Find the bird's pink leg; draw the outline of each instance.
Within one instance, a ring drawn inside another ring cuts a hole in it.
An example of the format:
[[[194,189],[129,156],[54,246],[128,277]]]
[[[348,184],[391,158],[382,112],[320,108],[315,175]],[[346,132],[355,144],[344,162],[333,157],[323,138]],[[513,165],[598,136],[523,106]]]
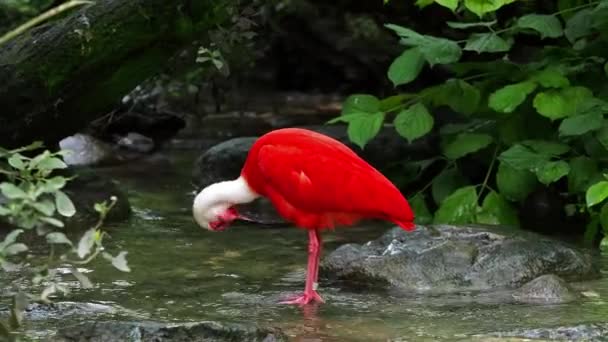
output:
[[[320,231],[311,229],[309,232],[308,262],[308,264],[304,294],[293,299],[281,302],[283,304],[307,304],[313,301],[324,302],[323,300],[316,291],[318,274],[318,269],[321,246]]]

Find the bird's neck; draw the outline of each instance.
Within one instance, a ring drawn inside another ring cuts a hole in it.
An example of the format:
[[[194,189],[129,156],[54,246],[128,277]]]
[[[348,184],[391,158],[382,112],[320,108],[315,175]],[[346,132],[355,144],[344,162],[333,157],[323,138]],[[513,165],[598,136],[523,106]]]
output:
[[[244,178],[242,176],[234,180],[215,183],[208,186],[201,191],[196,197],[194,202],[194,206],[200,209],[205,209],[224,204],[228,206],[250,202],[261,196],[252,190]]]

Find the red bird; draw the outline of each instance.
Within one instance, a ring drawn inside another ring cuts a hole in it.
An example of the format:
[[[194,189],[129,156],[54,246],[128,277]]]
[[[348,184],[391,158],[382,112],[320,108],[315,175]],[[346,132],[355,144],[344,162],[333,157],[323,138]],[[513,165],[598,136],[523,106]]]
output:
[[[308,266],[304,294],[282,303],[295,304],[306,304],[312,301],[324,302],[317,292],[318,267],[322,242],[320,230],[333,228],[339,225],[351,225],[363,218],[375,218],[391,221],[408,231],[415,229],[414,215],[407,201],[396,187],[378,171],[362,159],[344,144],[330,137],[306,129],[288,128],[269,132],[258,139],[251,148],[240,176],[235,180],[216,183],[205,188],[196,196],[193,206],[193,216],[201,227],[214,231],[225,230],[234,219],[245,219],[234,209],[235,204],[250,202],[261,196],[268,197],[283,218],[309,231]]]

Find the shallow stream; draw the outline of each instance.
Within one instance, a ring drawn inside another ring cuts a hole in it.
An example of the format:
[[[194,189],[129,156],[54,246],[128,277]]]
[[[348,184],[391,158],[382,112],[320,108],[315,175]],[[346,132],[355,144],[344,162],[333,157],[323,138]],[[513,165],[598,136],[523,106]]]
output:
[[[307,232],[291,227],[235,226],[222,233],[213,233],[197,228],[191,217],[192,189],[190,185],[191,156],[182,156],[175,164],[176,173],[151,170],[145,174],[129,172],[129,166],[105,172],[119,181],[123,189],[128,192],[134,213],[130,221],[109,226],[110,238],[105,242],[113,253],[120,249],[127,250],[131,273],[122,273],[108,266],[105,260],[99,260],[89,275],[98,287],[91,290],[79,290],[71,277],[64,278],[74,289],[70,301],[97,303],[117,308],[115,313],[104,318],[132,320],[145,319],[176,322],[207,320],[250,322],[280,327],[297,341],[385,341],[391,339],[406,341],[444,341],[469,340],[471,335],[522,328],[601,322],[608,321],[608,278],[576,285],[590,294],[581,301],[573,304],[540,306],[536,305],[506,304],[497,296],[464,295],[432,298],[415,295],[399,296],[382,291],[351,291],[321,280],[320,292],[326,301],[324,305],[301,308],[276,303],[282,298],[302,290],[306,260]],[[349,242],[364,242],[379,236],[390,226],[364,224],[356,228],[344,229],[325,234],[325,252],[331,251],[341,244]],[[73,322],[92,318],[85,315],[68,316],[61,318],[46,317],[32,323],[29,328],[39,334]]]

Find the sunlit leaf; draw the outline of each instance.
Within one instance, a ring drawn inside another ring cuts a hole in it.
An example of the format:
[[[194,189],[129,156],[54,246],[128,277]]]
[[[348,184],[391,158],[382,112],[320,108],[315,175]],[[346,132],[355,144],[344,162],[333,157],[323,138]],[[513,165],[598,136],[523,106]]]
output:
[[[534,97],[533,105],[539,114],[553,120],[559,119],[576,114],[580,106],[593,97],[592,91],[585,87],[579,86],[574,87],[569,87],[557,90],[551,90],[540,92]]]
[[[448,8],[452,11],[454,12],[457,8],[459,3],[459,0],[435,0],[434,2],[444,7]]]
[[[599,181],[588,188],[586,192],[586,203],[589,208],[595,205],[604,201],[608,196],[608,181]]]
[[[489,97],[489,107],[498,112],[505,113],[511,113],[522,103],[523,103],[527,96],[535,90],[537,86],[536,82],[525,81],[502,87],[494,92]]]
[[[9,256],[15,255],[29,250],[27,246],[28,245],[26,245],[22,243],[13,243],[4,248],[2,251],[3,254]]]
[[[5,182],[0,184],[0,190],[4,196],[10,199],[20,199],[27,198],[28,196],[22,189],[11,183]]]
[[[77,254],[81,259],[91,253],[91,250],[95,243],[95,239],[96,231],[94,228],[90,228],[92,229],[87,230],[80,240],[79,241],[77,248]]]
[[[69,217],[73,216],[76,212],[74,205],[68,196],[62,191],[59,190],[55,192],[55,203],[57,210],[62,216]]]
[[[53,232],[46,235],[46,239],[48,243],[53,244],[66,244],[72,246],[72,243],[67,237],[64,233],[58,232]]]
[[[467,9],[481,18],[486,14],[493,12],[505,5],[515,1],[516,0],[464,0],[464,4]]]

